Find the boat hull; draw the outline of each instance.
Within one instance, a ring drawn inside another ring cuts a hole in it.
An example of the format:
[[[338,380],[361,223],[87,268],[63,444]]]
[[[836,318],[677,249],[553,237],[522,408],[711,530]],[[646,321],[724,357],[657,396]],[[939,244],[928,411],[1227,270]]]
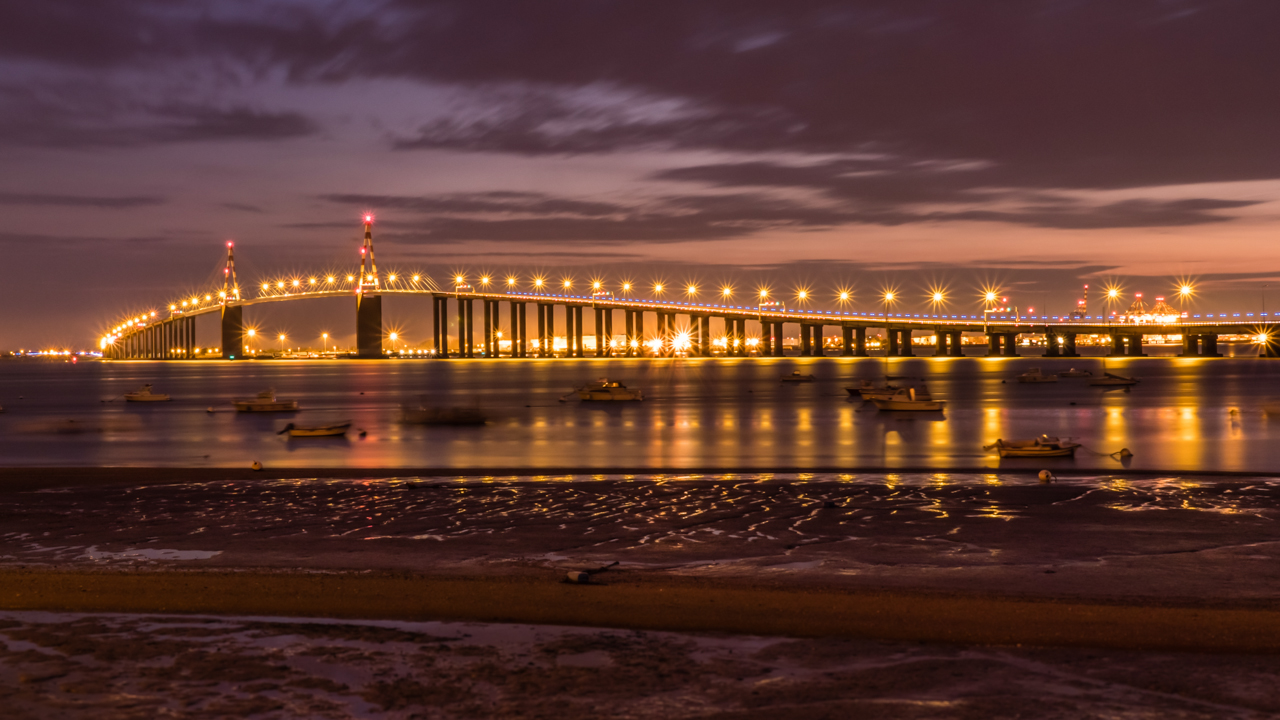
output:
[[[265,403],[252,401],[248,402],[237,401],[233,403],[235,408],[239,412],[256,412],[260,413],[289,412],[297,411],[298,407],[297,401],[281,401]]]
[[[579,398],[584,401],[603,402],[608,402],[639,401],[644,399],[640,393],[623,393],[617,394],[604,391],[578,391]]]
[[[334,437],[345,436],[350,427],[350,423],[340,425],[309,428],[291,428],[288,433],[290,437],[301,438],[330,437]]]
[[[171,401],[171,397],[167,395],[157,395],[135,396],[126,395],[124,399],[128,402],[146,403],[147,402],[166,402]]]
[[[872,402],[881,410],[904,411],[922,411],[927,412],[944,410],[945,405],[945,401],[915,400],[874,399]]]
[[[1056,457],[1073,457],[1076,447],[1057,448],[1047,447],[1025,448],[1016,448],[1002,447],[997,450],[1000,458],[1033,458]]]

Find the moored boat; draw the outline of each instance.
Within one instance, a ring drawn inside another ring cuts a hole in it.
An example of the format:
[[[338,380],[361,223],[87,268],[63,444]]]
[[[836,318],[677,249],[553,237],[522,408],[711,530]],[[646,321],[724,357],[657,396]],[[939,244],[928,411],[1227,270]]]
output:
[[[237,398],[233,400],[233,405],[238,412],[291,412],[298,410],[298,404],[296,400],[283,400],[276,398],[274,389],[267,389],[250,398]]]
[[[1036,367],[1016,376],[1019,383],[1027,383],[1032,384],[1057,382],[1058,376],[1054,374],[1044,374],[1040,368]]]
[[[813,374],[802,374],[797,370],[790,374],[781,376],[780,381],[784,383],[808,383],[813,382],[817,379]]]
[[[1020,440],[1006,441],[998,438],[995,443],[982,447],[987,451],[996,450],[1001,458],[1038,457],[1071,457],[1080,444],[1048,435],[1042,435],[1032,440]]]
[[[878,409],[883,410],[926,411],[939,411],[944,409],[945,405],[944,401],[933,400],[926,390],[917,393],[915,388],[903,388],[898,390],[889,398],[876,398],[872,400]]]
[[[877,398],[886,399],[890,397],[900,389],[900,386],[887,383],[878,385],[867,380],[863,380],[858,386],[845,388],[850,396],[859,396],[864,400],[872,400]]]
[[[1115,387],[1120,386],[1130,386],[1138,384],[1138,379],[1121,376],[1110,373],[1104,373],[1104,375],[1094,379],[1089,382],[1089,386]]]
[[[575,391],[580,399],[584,401],[640,401],[644,399],[641,390],[628,388],[623,383],[616,381],[611,381],[606,378],[602,378],[593,383],[589,383]]]
[[[169,394],[153,393],[151,384],[146,384],[137,390],[123,395],[124,399],[128,402],[166,402],[172,399]]]
[[[278,434],[287,434],[291,437],[335,437],[344,436],[352,425],[350,421],[333,425],[305,427],[289,423]]]

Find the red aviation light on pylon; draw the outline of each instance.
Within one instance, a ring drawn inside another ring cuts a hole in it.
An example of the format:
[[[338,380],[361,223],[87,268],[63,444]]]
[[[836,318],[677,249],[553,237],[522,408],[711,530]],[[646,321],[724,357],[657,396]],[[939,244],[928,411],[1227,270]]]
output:
[[[365,214],[364,217],[364,221],[367,225],[368,224],[373,222],[373,215],[371,214]]]
[[[366,250],[366,248],[362,247],[361,246],[360,251],[362,255],[365,254]]]
[[[230,240],[229,239],[226,243],[227,247],[230,248],[234,247],[234,241]]]

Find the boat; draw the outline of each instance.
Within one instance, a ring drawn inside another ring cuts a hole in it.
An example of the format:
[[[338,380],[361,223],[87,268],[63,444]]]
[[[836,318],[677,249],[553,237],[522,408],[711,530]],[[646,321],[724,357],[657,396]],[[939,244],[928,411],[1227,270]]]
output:
[[[172,400],[171,396],[167,394],[153,393],[151,384],[145,384],[136,391],[124,394],[124,399],[128,402],[164,402]]]
[[[1093,377],[1093,372],[1086,370],[1082,370],[1074,368],[1067,369],[1069,370],[1057,372],[1059,377],[1068,378],[1089,377]]]
[[[606,378],[602,378],[595,382],[587,384],[581,388],[574,390],[582,401],[639,401],[644,399],[640,390],[627,388],[623,383],[616,381],[611,381]]]
[[[996,450],[1001,458],[1038,457],[1071,457],[1080,444],[1048,435],[1042,435],[1032,440],[1022,440],[1006,441],[999,439],[994,443],[982,447],[987,451]]]
[[[278,434],[287,434],[291,437],[334,437],[345,436],[352,424],[349,420],[346,422],[332,425],[307,427],[297,426],[293,423],[287,424]]]
[[[1033,384],[1046,383],[1053,383],[1058,381],[1058,376],[1054,374],[1047,375],[1042,372],[1040,368],[1037,367],[1016,376],[1019,383],[1029,383]]]
[[[786,383],[805,383],[814,382],[817,378],[811,374],[801,374],[798,370],[793,372],[789,375],[783,375],[780,379],[781,382]]]
[[[913,388],[903,388],[898,390],[889,398],[876,398],[871,400],[879,410],[924,411],[939,411],[944,409],[945,405],[944,401],[933,400],[926,390],[919,393]]]
[[[477,408],[457,407],[429,408],[421,405],[417,407],[402,407],[402,422],[406,424],[435,425],[484,425],[487,421],[487,416]]]
[[[1102,376],[1094,379],[1089,382],[1090,386],[1116,387],[1123,386],[1132,386],[1138,384],[1139,381],[1135,378],[1130,378],[1117,375],[1107,372]]]
[[[878,385],[867,380],[863,380],[858,386],[845,388],[850,396],[859,396],[864,400],[872,400],[878,397],[883,399],[891,397],[901,387],[888,383]]]
[[[237,398],[233,400],[233,405],[238,412],[291,412],[298,410],[298,404],[296,400],[281,400],[276,398],[274,389],[267,389],[250,398]]]

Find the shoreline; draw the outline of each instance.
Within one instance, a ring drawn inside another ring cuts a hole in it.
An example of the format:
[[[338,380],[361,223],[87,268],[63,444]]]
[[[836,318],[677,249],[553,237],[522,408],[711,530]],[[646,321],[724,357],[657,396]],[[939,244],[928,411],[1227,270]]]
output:
[[[993,474],[1035,476],[1042,469],[1049,469],[1062,477],[1081,476],[1245,478],[1269,478],[1277,476],[1264,472],[1230,471],[1201,471],[1191,472],[1130,469],[1099,470],[1054,468],[1052,463],[1041,463],[1034,466],[1014,468],[939,468],[935,467],[865,468],[827,467],[754,469],[750,468],[590,467],[506,468],[433,468],[391,467],[369,468],[330,467],[269,467],[259,470],[239,466],[209,467],[173,466],[0,467],[0,491],[26,491],[80,485],[147,485],[236,480],[410,478],[567,476],[618,475],[714,475],[873,474],[902,473]]]
[[[445,620],[816,638],[821,637],[959,644],[1110,648],[1130,650],[1260,653],[1280,653],[1280,608],[1269,602],[1259,606],[1218,606],[1041,598],[1018,598],[958,593],[855,590],[616,573],[601,584],[581,585],[559,582],[560,574],[526,572],[500,576],[420,575],[401,573],[339,572],[335,573],[234,571],[122,572],[0,568],[0,610],[99,613],[157,613],[381,620]]]

